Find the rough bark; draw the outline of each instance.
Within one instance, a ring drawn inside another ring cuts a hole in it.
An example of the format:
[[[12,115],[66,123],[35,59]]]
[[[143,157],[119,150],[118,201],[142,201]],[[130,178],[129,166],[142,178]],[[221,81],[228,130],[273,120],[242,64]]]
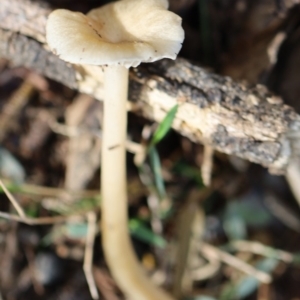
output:
[[[173,127],[180,133],[195,142],[210,145],[218,151],[237,156],[262,165],[274,171],[280,172],[285,170],[292,157],[297,152],[293,150],[297,140],[290,137],[300,129],[300,116],[290,107],[284,105],[280,99],[270,93],[267,89],[260,85],[250,88],[243,84],[234,82],[230,78],[217,75],[210,72],[183,59],[178,59],[174,61],[165,60],[152,64],[145,64],[131,71],[129,97],[131,110],[152,120],[161,121],[167,111],[176,104],[180,105]],[[44,33],[45,22],[50,10],[37,3],[25,0],[1,0],[0,13],[0,56],[8,59],[15,65],[22,65],[36,70],[42,74],[78,91],[88,93],[101,101],[102,95],[102,78],[103,72],[101,67],[87,66],[76,66],[65,63],[46,49]]]

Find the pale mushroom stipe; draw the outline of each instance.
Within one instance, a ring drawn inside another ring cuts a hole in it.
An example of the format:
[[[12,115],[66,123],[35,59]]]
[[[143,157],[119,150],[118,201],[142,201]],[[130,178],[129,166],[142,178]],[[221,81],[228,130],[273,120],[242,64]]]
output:
[[[128,95],[128,68],[137,66],[142,62],[153,62],[163,58],[175,59],[181,48],[184,37],[184,32],[181,26],[181,18],[168,10],[168,0],[120,0],[90,11],[87,15],[62,9],[56,10],[49,15],[46,28],[46,35],[48,44],[51,50],[63,60],[75,64],[83,64],[107,66],[104,72],[104,113],[102,125],[101,190],[102,200],[101,207],[102,243],[106,261],[115,280],[127,297],[134,300],[169,300],[173,298],[155,286],[145,275],[133,251],[128,230],[125,145],[126,137],[127,117],[126,104]]]

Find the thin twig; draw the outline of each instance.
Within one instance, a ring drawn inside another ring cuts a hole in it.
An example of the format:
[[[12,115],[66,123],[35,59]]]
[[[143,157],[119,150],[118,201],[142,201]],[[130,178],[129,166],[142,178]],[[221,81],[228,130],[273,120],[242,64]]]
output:
[[[27,217],[23,210],[14,197],[7,189],[3,183],[0,178],[0,185],[2,188],[4,192],[12,203],[19,215],[20,216],[18,216],[3,212],[0,212],[0,219],[2,216],[2,218],[15,221],[29,225],[43,225],[56,223],[60,222],[64,222],[66,219],[70,217],[71,216],[59,216],[51,217],[33,218]],[[83,213],[79,214],[76,214],[78,215],[82,215]],[[73,216],[71,217],[76,216],[76,215],[71,215]]]
[[[263,283],[269,284],[272,280],[271,276],[269,274],[262,271],[256,269],[250,265],[234,256],[223,251],[211,245],[205,243],[201,243],[199,246],[199,250],[201,251],[203,255],[209,257],[214,258],[217,260],[223,261],[225,263],[245,273],[254,277],[259,281]]]
[[[210,278],[214,276],[219,270],[221,266],[221,262],[210,257],[207,257],[208,263],[196,269],[190,271],[190,275],[193,280],[196,281],[202,281]]]
[[[41,284],[36,275],[36,269],[34,257],[34,253],[33,249],[29,246],[28,245],[24,247],[24,252],[28,262],[28,268],[32,283],[34,289],[37,295],[41,296],[44,294],[45,290],[43,285]]]
[[[201,190],[201,191],[194,189],[189,194],[186,205],[181,210],[178,220],[178,238],[177,255],[176,259],[177,263],[175,270],[173,293],[176,299],[181,298],[186,293],[191,292],[193,279],[190,270],[192,262],[198,255],[197,244],[202,241],[205,224],[205,216],[202,210],[198,204],[198,201],[206,196],[208,190]]]
[[[22,108],[26,105],[32,95],[34,91],[34,86],[26,79],[21,85],[8,100],[1,109],[0,126],[0,141],[2,141],[7,133],[11,128],[16,121],[16,119],[21,112]]]
[[[116,295],[117,291],[117,288],[114,281],[113,280],[108,274],[106,271],[94,266],[93,269],[93,273],[97,286],[101,293],[103,297],[103,300],[121,300],[119,299],[121,298]]]
[[[297,214],[294,213],[293,210],[284,205],[280,198],[278,198],[278,195],[269,191],[269,192],[265,193],[264,202],[266,205],[269,211],[277,218],[286,226],[291,229],[297,231],[295,232],[300,232],[300,222]],[[300,206],[300,202],[299,200],[299,204]],[[296,181],[293,182],[296,183]]]
[[[77,137],[81,135],[85,135],[96,136],[101,139],[102,133],[101,129],[96,131],[94,130],[85,130],[85,129],[78,126],[61,124],[53,118],[49,117],[49,121],[48,122],[49,126],[54,133],[65,136],[70,137]],[[145,147],[138,143],[134,142],[130,140],[126,140],[126,150],[131,153],[135,154],[139,154],[145,152]]]
[[[131,153],[136,154],[147,152],[145,150],[145,147],[141,144],[134,142],[130,140],[126,140],[126,150]]]
[[[212,169],[213,165],[213,157],[214,151],[213,147],[212,147],[208,145],[204,145],[203,160],[201,167],[201,174],[203,182],[205,186],[209,186],[211,182]]]
[[[293,255],[290,253],[285,251],[272,248],[264,245],[258,242],[248,241],[238,240],[240,241],[234,241],[230,244],[239,251],[241,251],[250,252],[255,254],[278,259],[283,261],[289,263],[293,261]]]
[[[15,221],[29,225],[45,225],[57,223],[61,223],[65,221],[69,218],[71,217],[82,216],[82,214],[78,214],[70,216],[59,216],[51,217],[31,218],[24,216],[26,217],[21,217],[7,213],[3,212],[0,212],[0,218],[3,218],[11,221]]]
[[[300,177],[300,173],[299,160],[295,158],[293,162],[292,160],[288,166],[286,174],[286,179],[295,198],[298,203],[299,207],[300,205],[300,187],[299,183]]]
[[[91,295],[93,299],[99,299],[99,295],[96,286],[92,268],[93,262],[93,252],[95,236],[97,232],[97,221],[95,212],[92,211],[87,213],[88,229],[86,237],[85,253],[84,257],[84,261],[83,268],[89,288]]]
[[[77,198],[83,197],[94,197],[99,196],[99,190],[83,190],[75,191],[62,188],[49,187],[30,184],[25,184],[27,183],[16,186],[18,193],[23,193],[40,196],[46,196],[53,197],[60,196],[63,194],[67,194]],[[3,183],[4,181],[6,185],[8,185],[9,181],[3,180]]]
[[[151,212],[151,227],[154,233],[160,235],[161,235],[163,230],[163,226],[162,221],[160,217],[161,211],[160,205],[160,201],[157,195],[156,195],[152,193],[147,197],[147,200],[148,206]]]
[[[18,256],[18,248],[19,244],[18,243],[17,236],[18,224],[14,223],[15,224],[11,224],[10,229],[5,235],[5,242],[2,248],[1,245],[0,265],[1,263],[0,274],[1,288],[12,289],[16,287],[15,278],[14,268],[16,260]]]
[[[21,218],[26,218],[26,216],[22,208],[19,204],[17,200],[14,197],[8,190],[0,178],[0,185],[8,198],[11,202],[14,207]]]

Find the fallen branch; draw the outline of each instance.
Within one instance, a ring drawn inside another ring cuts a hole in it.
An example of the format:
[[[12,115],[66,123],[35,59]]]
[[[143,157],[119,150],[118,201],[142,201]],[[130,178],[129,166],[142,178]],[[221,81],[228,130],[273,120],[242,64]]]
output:
[[[237,156],[262,165],[276,172],[284,172],[287,166],[297,151],[293,150],[295,138],[291,138],[291,133],[297,132],[300,127],[300,118],[291,107],[284,105],[280,99],[270,93],[267,89],[260,85],[249,88],[226,77],[218,76],[183,59],[179,59],[175,62],[167,60],[149,65],[145,64],[131,71],[131,77],[129,97],[131,111],[158,122],[162,120],[168,110],[179,102],[180,106],[173,125],[174,129],[191,140],[209,146],[221,152]],[[102,97],[102,76],[103,72],[101,68],[88,66],[81,67],[64,63],[56,56],[46,50],[44,34],[45,21],[50,10],[39,3],[26,0],[1,0],[0,15],[0,56],[9,59],[14,65],[25,66],[81,92],[90,94],[101,101]]]

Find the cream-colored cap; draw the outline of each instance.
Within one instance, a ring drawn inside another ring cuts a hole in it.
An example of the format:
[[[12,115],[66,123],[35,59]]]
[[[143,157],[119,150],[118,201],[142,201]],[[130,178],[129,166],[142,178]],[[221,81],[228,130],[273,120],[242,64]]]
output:
[[[113,2],[96,9],[91,10],[87,15],[62,9],[55,10],[49,16],[46,28],[46,35],[48,44],[52,51],[65,61],[76,64],[105,65],[123,65],[128,68],[132,66],[137,66],[142,62],[152,62],[164,58],[175,59],[181,48],[184,37],[184,32],[181,26],[181,18],[175,14],[167,10],[168,4],[167,0],[120,0],[122,1]]]

